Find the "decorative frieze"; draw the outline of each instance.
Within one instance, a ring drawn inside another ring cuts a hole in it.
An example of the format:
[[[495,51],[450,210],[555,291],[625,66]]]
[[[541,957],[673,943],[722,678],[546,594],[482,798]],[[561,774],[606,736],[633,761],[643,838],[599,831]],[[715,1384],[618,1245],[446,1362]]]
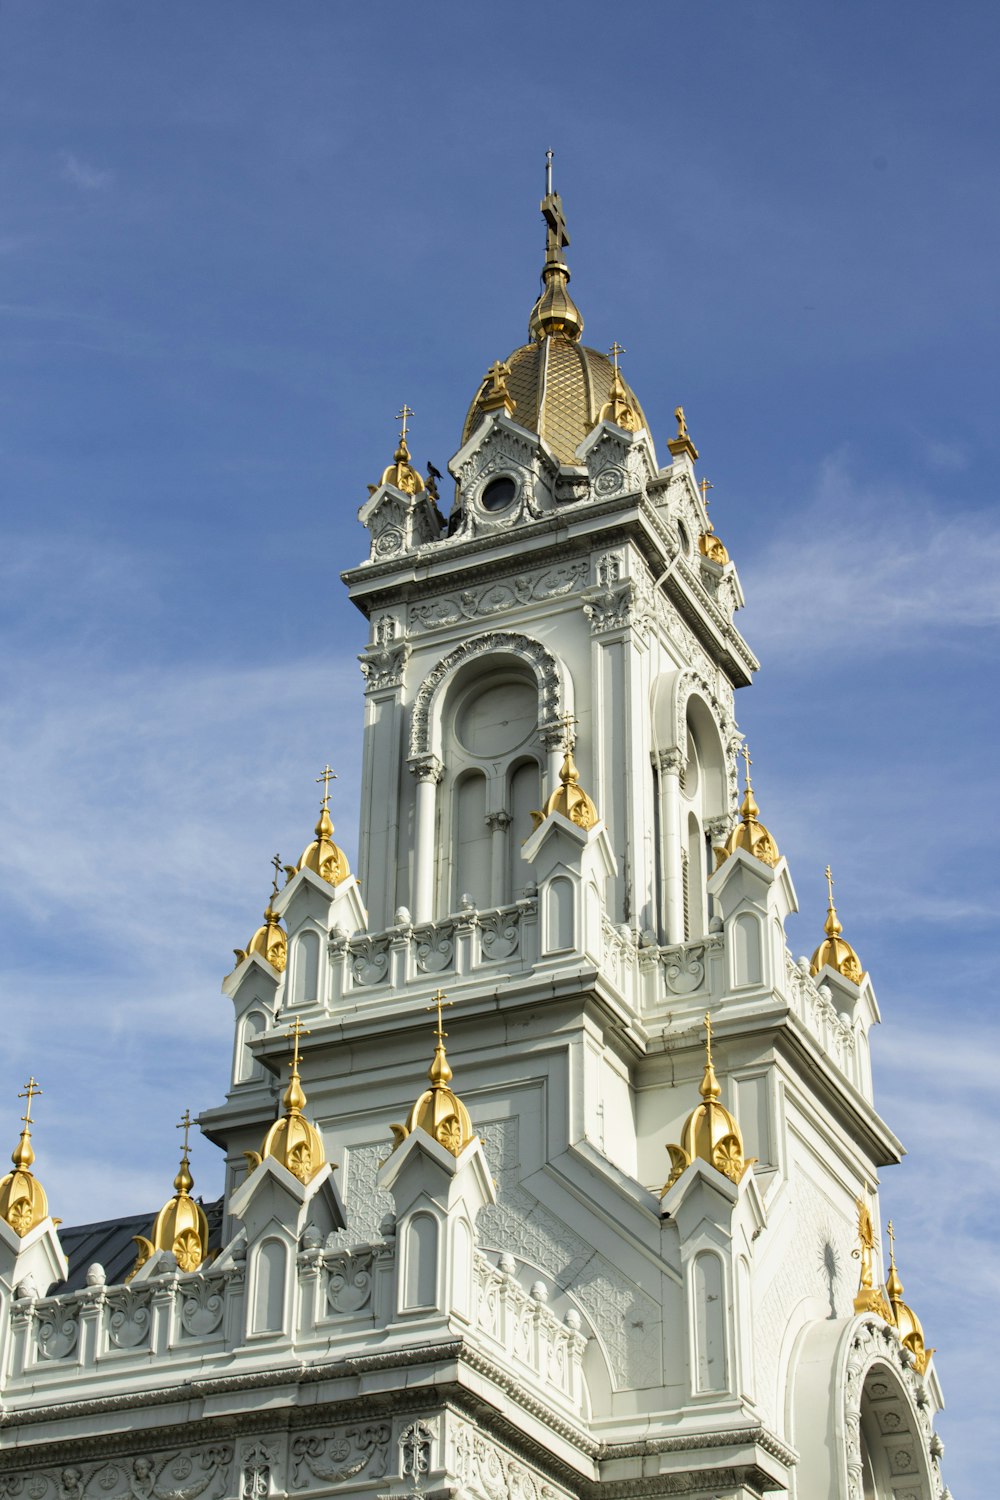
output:
[[[587,578],[588,562],[581,561],[533,573],[524,573],[492,583],[485,588],[469,589],[413,606],[409,613],[410,627],[425,630],[450,626],[462,620],[476,620],[523,606],[529,603],[564,596],[583,586]]]

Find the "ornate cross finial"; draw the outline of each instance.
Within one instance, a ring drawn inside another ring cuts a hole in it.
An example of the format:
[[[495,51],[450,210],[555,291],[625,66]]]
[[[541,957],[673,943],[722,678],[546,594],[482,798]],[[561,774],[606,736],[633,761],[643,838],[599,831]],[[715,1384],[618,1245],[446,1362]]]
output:
[[[689,439],[689,434],[686,422],[684,410],[682,406],[676,406],[674,414],[678,424],[677,439]]]
[[[889,1219],[887,1225],[887,1235],[890,1247],[890,1269],[895,1269],[894,1256],[894,1241],[895,1235],[892,1220]]]
[[[506,381],[510,373],[510,365],[504,361],[496,359],[487,371],[487,377],[492,381],[492,393],[499,393],[506,390]]]
[[[827,864],[825,872],[828,888],[828,895],[829,905],[832,907],[834,903],[833,898],[833,882],[831,870],[831,866]]]
[[[704,1022],[706,1033],[706,1052],[708,1065],[712,1065],[712,1022],[710,1014],[706,1012],[704,1018]]]
[[[707,491],[715,487],[713,483],[703,476],[699,484],[703,501],[707,511],[708,506]]]
[[[446,1000],[444,992],[439,988],[436,993],[431,999],[431,1004],[425,1008],[429,1011],[437,1010],[436,1037],[438,1046],[443,1046],[444,1039],[447,1035],[443,1028],[442,1008],[455,1002]]]
[[[17,1098],[27,1100],[25,1113],[21,1118],[25,1125],[31,1125],[31,1110],[33,1098],[42,1095],[42,1090],[39,1088],[32,1074],[22,1090],[18,1093]]]
[[[405,442],[407,434],[407,427],[408,419],[416,413],[404,402],[404,404],[400,411],[396,415],[396,420],[400,420],[402,424],[401,435],[401,441]]]
[[[189,1109],[186,1109],[184,1114],[179,1122],[177,1123],[176,1128],[183,1129],[184,1135],[182,1153],[183,1159],[187,1162],[189,1155],[189,1133],[192,1123]]]
[[[323,808],[328,810],[329,802],[329,783],[331,779],[337,779],[337,775],[328,764],[327,764],[319,777],[315,778],[317,783],[323,782],[324,788],[324,793],[321,804]]]
[[[739,752],[744,760],[745,766],[747,788],[750,789],[751,785],[750,770],[752,763],[746,742],[744,742]]]
[[[278,895],[278,877],[279,873],[283,868],[280,855],[276,853],[271,862],[274,869],[272,899]]]
[[[299,1070],[300,1052],[300,1040],[302,1036],[311,1034],[309,1030],[303,1027],[300,1015],[296,1015],[287,1035],[294,1039],[293,1059],[290,1064],[292,1072],[297,1075]]]
[[[618,374],[618,365],[619,357],[628,351],[615,340],[610,347],[609,352],[613,360],[615,373]]]

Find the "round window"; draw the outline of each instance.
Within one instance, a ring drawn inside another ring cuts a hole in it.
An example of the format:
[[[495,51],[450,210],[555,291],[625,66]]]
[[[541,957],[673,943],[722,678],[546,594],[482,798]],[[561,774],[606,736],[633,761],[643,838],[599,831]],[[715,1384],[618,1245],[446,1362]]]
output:
[[[493,479],[485,486],[479,501],[485,510],[496,512],[506,509],[513,501],[517,492],[517,485],[512,477],[504,475]]]

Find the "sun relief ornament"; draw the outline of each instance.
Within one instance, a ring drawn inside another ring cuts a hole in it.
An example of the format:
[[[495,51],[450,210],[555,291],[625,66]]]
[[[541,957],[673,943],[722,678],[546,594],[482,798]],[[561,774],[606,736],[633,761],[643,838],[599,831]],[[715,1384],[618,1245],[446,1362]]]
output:
[[[30,1135],[32,1100],[42,1093],[32,1075],[17,1097],[26,1100],[26,1109],[21,1118],[23,1127],[20,1138],[11,1155],[13,1170],[0,1180],[0,1215],[19,1237],[23,1238],[48,1216],[47,1197],[41,1184],[30,1170],[35,1158]]]
[[[249,1171],[253,1171],[268,1156],[273,1157],[304,1185],[308,1184],[326,1164],[325,1150],[321,1134],[305,1117],[303,1112],[307,1099],[301,1084],[299,1069],[301,1036],[311,1034],[302,1027],[300,1016],[296,1016],[288,1035],[294,1039],[293,1057],[290,1061],[291,1076],[283,1098],[285,1113],[271,1127],[266,1136],[260,1153],[245,1152]]]
[[[893,1322],[892,1310],[882,1289],[874,1285],[873,1270],[875,1239],[873,1223],[870,1211],[863,1199],[856,1199],[858,1233],[858,1245],[852,1252],[852,1257],[860,1261],[859,1288],[854,1300],[855,1313],[873,1312],[888,1322]]]
[[[837,914],[833,897],[833,883],[831,869],[828,864],[825,871],[828,887],[828,909],[824,929],[827,936],[814,952],[810,965],[810,974],[814,977],[826,966],[830,967],[854,984],[860,985],[864,977],[864,972],[858,956],[853,948],[841,935],[843,929]]]
[[[745,1157],[741,1130],[734,1116],[720,1103],[721,1089],[714,1071],[712,1055],[712,1021],[707,1012],[704,1018],[705,1032],[706,1065],[700,1089],[702,1101],[690,1114],[683,1128],[680,1145],[671,1144],[666,1147],[671,1159],[671,1171],[660,1197],[664,1197],[695,1158],[700,1158],[735,1183],[739,1182],[754,1160]]]
[[[719,865],[739,848],[744,850],[755,858],[772,867],[777,865],[781,856],[775,841],[765,826],[758,821],[759,808],[754,798],[750,775],[751,758],[745,743],[740,752],[744,760],[745,766],[746,789],[741,809],[741,820],[733,830],[719,854]]]
[[[176,1127],[184,1131],[181,1162],[174,1184],[175,1194],[160,1211],[155,1220],[149,1237],[133,1236],[139,1254],[128,1279],[155,1253],[165,1251],[173,1253],[181,1272],[194,1272],[203,1264],[208,1254],[208,1224],[203,1208],[190,1195],[193,1184],[189,1160],[189,1133],[192,1122],[189,1109]]]
[[[390,1126],[394,1139],[393,1151],[400,1146],[418,1126],[456,1157],[475,1139],[471,1118],[465,1105],[448,1086],[454,1074],[447,1060],[444,1043],[447,1033],[443,1030],[442,1007],[449,1003],[440,988],[426,1009],[437,1011],[435,1055],[428,1071],[431,1087],[420,1096],[412,1108],[405,1125],[394,1124]]]
[[[275,871],[271,896],[264,913],[263,925],[255,931],[246,949],[233,949],[238,967],[251,953],[257,953],[279,973],[284,971],[287,961],[287,937],[273,908],[273,904],[278,894],[277,874],[282,867],[280,857],[277,853],[272,861]]]
[[[327,765],[316,781],[324,785],[320,816],[315,828],[315,840],[304,850],[296,868],[286,867],[286,873],[294,874],[298,870],[308,868],[332,885],[340,885],[350,874],[348,860],[343,850],[333,842],[334,827],[329,812],[329,781],[336,778],[336,773]]]

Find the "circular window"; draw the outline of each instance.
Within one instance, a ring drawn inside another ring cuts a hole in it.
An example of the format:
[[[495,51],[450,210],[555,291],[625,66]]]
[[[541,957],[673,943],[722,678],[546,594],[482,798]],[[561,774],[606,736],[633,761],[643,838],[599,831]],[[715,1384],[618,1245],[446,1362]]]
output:
[[[485,486],[479,501],[485,510],[496,512],[506,509],[513,501],[517,492],[517,485],[512,477],[504,475],[493,479]]]

